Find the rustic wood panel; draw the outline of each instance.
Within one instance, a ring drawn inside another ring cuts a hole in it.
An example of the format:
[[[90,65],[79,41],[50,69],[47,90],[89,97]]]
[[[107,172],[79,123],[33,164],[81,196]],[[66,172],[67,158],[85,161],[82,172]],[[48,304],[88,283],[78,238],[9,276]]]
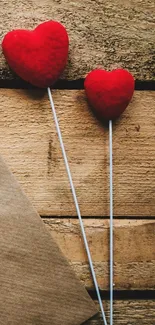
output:
[[[114,281],[116,290],[129,290],[155,289],[155,254],[154,245],[155,221],[139,220],[114,220]],[[65,255],[71,263],[76,273],[87,288],[92,289],[93,285],[81,234],[78,220],[70,219],[59,219],[43,219],[45,224]],[[109,290],[109,220],[97,219],[85,219],[84,223],[92,257],[99,285],[101,289]]]
[[[26,193],[40,214],[44,216],[76,216],[76,213],[64,165],[47,94],[42,91],[29,91],[0,89],[0,151],[23,187]],[[114,216],[155,216],[155,114],[154,106],[155,92],[135,92],[132,102],[119,121],[114,125],[113,134],[114,180]],[[108,132],[107,128],[102,126],[92,114],[88,107],[84,91],[69,91],[54,91],[53,95],[68,156],[80,206],[82,215],[87,216],[109,216],[109,167]]]
[[[133,301],[129,300],[121,300],[117,301],[114,301],[114,324],[117,325],[123,325],[127,324],[134,325],[154,325],[155,315],[155,301],[147,300],[137,300]],[[92,318],[93,319],[86,322],[82,325],[102,325],[103,321],[101,317],[101,313]],[[109,318],[109,302],[107,301],[103,301],[104,306],[107,317],[107,321]]]
[[[51,19],[60,21],[65,25],[69,34],[70,42],[70,48],[69,63],[64,76],[65,78],[74,79],[85,77],[86,73],[92,69],[101,66],[107,69],[121,67],[129,69],[137,79],[145,80],[154,79],[155,64],[154,55],[155,34],[154,33],[155,23],[154,8],[155,10],[154,0],[139,0],[135,1],[121,0],[113,0],[112,2],[108,0],[91,0],[79,1],[75,0],[71,1],[61,0],[18,0],[14,1],[6,0],[1,0],[0,5],[0,38],[2,39],[5,33],[13,29],[20,28],[33,28],[39,23]],[[0,57],[0,79],[12,79],[14,75],[9,71],[1,52]]]

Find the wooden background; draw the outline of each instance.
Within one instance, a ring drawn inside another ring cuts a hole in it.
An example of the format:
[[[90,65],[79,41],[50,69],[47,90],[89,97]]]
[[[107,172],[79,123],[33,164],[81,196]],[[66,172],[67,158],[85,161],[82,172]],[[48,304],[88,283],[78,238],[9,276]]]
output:
[[[83,87],[83,79],[91,69],[102,66],[106,69],[121,67],[128,69],[135,76],[137,89],[127,110],[115,124],[113,130],[114,182],[114,254],[114,273],[115,291],[114,314],[115,324],[126,324],[135,325],[154,324],[155,314],[155,299],[154,293],[155,285],[155,173],[155,49],[155,18],[154,14],[155,6],[154,0],[133,1],[121,0],[108,1],[102,0],[69,1],[65,0],[0,0],[0,32],[1,40],[6,32],[15,28],[33,28],[39,23],[49,19],[58,20],[66,26],[70,40],[70,51],[68,65],[62,77],[63,81],[58,83],[56,88],[65,88],[53,90],[53,96],[74,181],[87,235],[106,312],[109,316],[109,303],[108,299],[109,281],[109,194],[108,129],[95,119],[88,105]],[[69,260],[78,276],[95,299],[94,290],[73,202],[47,95],[45,91],[35,89],[23,82],[11,72],[0,51],[0,152],[20,183],[50,231]],[[103,324],[99,315],[87,323],[87,325]]]

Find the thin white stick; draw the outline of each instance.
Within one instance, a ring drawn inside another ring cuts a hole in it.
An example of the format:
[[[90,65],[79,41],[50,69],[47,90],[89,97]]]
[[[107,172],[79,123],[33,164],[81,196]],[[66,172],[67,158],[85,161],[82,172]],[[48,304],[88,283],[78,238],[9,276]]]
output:
[[[103,319],[105,325],[107,325],[107,323],[103,307],[101,298],[97,281],[94,269],[90,252],[83,223],[81,215],[77,198],[73,182],[69,166],[68,161],[65,150],[60,129],[59,124],[57,117],[51,92],[50,88],[48,87],[47,89],[53,115],[60,144],[66,168],[69,180],[72,193],[76,209],[80,225],[85,247],[87,254],[90,267],[96,291],[100,307]]]
[[[113,170],[112,151],[112,122],[113,121],[109,120],[109,147],[110,173],[110,325],[113,325]]]

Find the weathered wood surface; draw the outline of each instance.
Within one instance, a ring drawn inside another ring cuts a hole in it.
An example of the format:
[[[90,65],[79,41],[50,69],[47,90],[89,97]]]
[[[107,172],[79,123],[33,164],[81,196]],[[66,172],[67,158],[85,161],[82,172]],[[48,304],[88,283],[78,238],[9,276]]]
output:
[[[155,252],[154,247],[155,221],[139,220],[114,220],[114,281],[116,290],[134,290],[155,289]],[[93,289],[93,285],[82,238],[78,220],[72,219],[59,219],[43,219],[45,224],[53,237],[56,241],[64,254],[71,263],[77,275],[88,289]],[[109,289],[109,220],[97,219],[85,219],[84,223],[89,245],[100,289]]]
[[[133,301],[129,300],[117,300],[119,301],[114,301],[114,324],[119,325],[126,325],[124,324],[133,325],[154,325],[155,315],[155,301],[147,300],[137,300]],[[86,322],[82,325],[102,325],[103,323],[103,319],[101,318],[101,314],[97,314],[93,319]],[[107,320],[109,320],[109,302],[107,301],[103,301],[104,306],[107,317]]]
[[[5,160],[16,175],[26,193],[40,214],[44,216],[76,216],[75,209],[58,140],[47,94],[40,91],[11,90],[0,89],[0,151]],[[132,102],[119,121],[114,125],[113,132],[114,182],[114,216],[155,216],[155,112],[154,108],[155,92],[135,92]],[[53,91],[54,100],[73,177],[81,210],[82,216],[109,216],[109,167],[108,130],[99,123],[89,110],[84,91],[69,91]]]
[[[21,28],[34,28],[37,24],[50,19],[57,20],[65,25],[69,34],[70,42],[70,49],[69,62],[66,70],[64,74],[64,78],[77,79],[85,76],[91,69],[102,66],[106,69],[121,67],[128,69],[134,74],[135,78],[142,80],[151,80],[155,78],[154,72],[155,70],[154,49],[155,39],[155,18],[154,13],[155,5],[154,0],[139,0],[135,1],[121,0],[116,0],[112,1],[106,0],[91,0],[79,1],[75,0],[71,1],[61,0],[18,0],[14,1],[6,0],[0,0],[0,38],[2,39],[5,34],[12,29]],[[9,71],[1,52],[0,57],[0,79],[12,79],[14,75]]]

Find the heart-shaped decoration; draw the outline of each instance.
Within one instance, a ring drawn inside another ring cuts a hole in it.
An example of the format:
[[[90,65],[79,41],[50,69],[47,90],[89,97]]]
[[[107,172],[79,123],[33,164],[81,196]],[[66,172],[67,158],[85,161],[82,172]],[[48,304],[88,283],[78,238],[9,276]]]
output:
[[[133,76],[127,71],[123,69],[117,69],[110,72],[104,70],[98,69],[100,70],[95,70],[89,73],[86,78],[84,84],[87,97],[89,102],[95,111],[98,117],[102,119],[108,120],[112,119],[113,120],[117,118],[121,115],[128,105],[132,97],[134,90],[134,86],[135,84]]]
[[[6,34],[3,40],[2,45],[4,55],[10,67],[22,78],[26,81],[36,86],[44,88],[52,85],[59,77],[63,71],[65,67],[67,62],[69,42],[68,37],[66,30],[63,25],[58,22],[54,21],[47,21],[37,26],[33,31],[23,30],[14,30]]]

